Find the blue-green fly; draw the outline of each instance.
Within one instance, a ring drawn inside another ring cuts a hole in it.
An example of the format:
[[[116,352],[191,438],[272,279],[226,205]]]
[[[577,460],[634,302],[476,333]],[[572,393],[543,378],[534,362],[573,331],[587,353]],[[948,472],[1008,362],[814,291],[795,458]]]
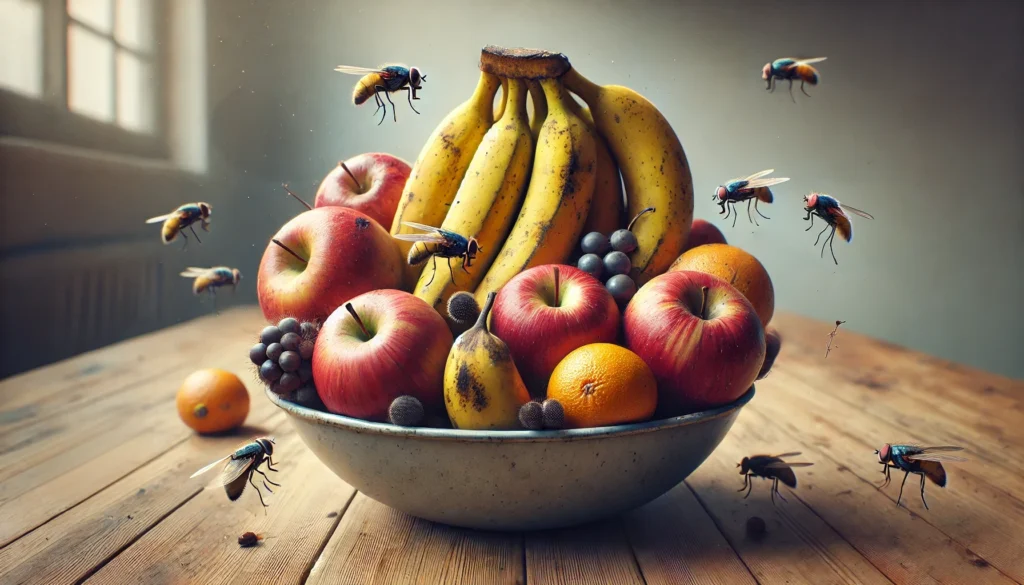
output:
[[[272,457],[274,443],[273,437],[260,437],[243,445],[232,453],[211,463],[192,474],[190,479],[198,476],[224,462],[224,466],[218,478],[211,483],[211,487],[224,487],[230,501],[236,501],[242,494],[248,482],[255,488],[263,506],[267,507],[258,486],[252,480],[253,473],[258,473],[263,476],[264,487],[270,492],[274,493],[267,484],[280,487],[279,483],[272,482],[258,467],[265,462],[268,470],[278,472],[273,466]]]
[[[426,80],[426,76],[417,67],[409,67],[399,64],[387,64],[377,68],[367,68],[342,65],[335,68],[337,72],[362,76],[353,90],[353,103],[357,106],[366,102],[372,94],[378,106],[377,110],[384,109],[379,125],[384,121],[387,109],[381,97],[381,93],[392,106],[394,120],[397,121],[395,105],[388,94],[403,90],[408,92],[408,100],[410,107],[415,113],[419,114],[411,102],[420,99],[416,94]]]
[[[468,274],[467,267],[472,266],[472,261],[478,253],[483,251],[475,237],[466,237],[454,232],[413,222],[402,222],[403,225],[426,232],[421,234],[397,234],[392,237],[401,240],[424,244],[421,249],[414,244],[409,250],[408,263],[413,266],[425,262],[428,257],[433,257],[433,270],[436,275],[436,257],[440,256],[447,259],[453,284],[455,277],[450,262],[451,258],[463,258],[463,270]],[[429,249],[425,244],[434,244],[434,249]],[[430,285],[434,277],[433,273],[426,286]]]
[[[748,201],[748,219],[756,224],[756,220],[751,214],[751,202],[755,211],[765,219],[770,219],[757,209],[757,203],[762,202],[769,204],[775,200],[769,187],[791,180],[787,178],[766,178],[765,176],[772,173],[775,169],[767,169],[743,178],[732,179],[727,183],[716,188],[713,199],[721,208],[720,214],[725,214],[725,219],[734,214],[733,228],[739,213],[734,210],[736,204],[744,201]]]
[[[773,93],[776,79],[788,80],[791,99],[795,102],[792,92],[793,81],[797,79],[801,81],[801,92],[810,97],[804,88],[805,84],[817,85],[820,78],[816,69],[810,64],[824,61],[828,57],[818,57],[805,59],[791,58],[782,58],[766,64],[762,69],[762,77],[766,82],[766,89]]]
[[[183,204],[173,211],[167,214],[146,219],[146,224],[163,223],[161,237],[164,244],[168,244],[180,234],[185,241],[183,249],[187,248],[188,239],[183,230],[189,228],[198,242],[202,243],[194,229],[193,223],[200,222],[203,230],[209,232],[210,218],[213,208],[207,203],[201,202]]]
[[[891,477],[890,473],[893,468],[906,472],[900,489],[900,493],[896,503],[898,508],[906,481],[911,473],[921,476],[920,491],[923,504],[928,509],[924,494],[926,477],[940,487],[946,487],[948,480],[946,472],[941,462],[945,461],[956,462],[966,461],[966,459],[948,453],[964,450],[960,446],[936,446],[926,447],[910,444],[884,444],[881,449],[875,451],[879,461],[883,466],[882,472],[886,478],[880,487],[884,488],[890,483]]]

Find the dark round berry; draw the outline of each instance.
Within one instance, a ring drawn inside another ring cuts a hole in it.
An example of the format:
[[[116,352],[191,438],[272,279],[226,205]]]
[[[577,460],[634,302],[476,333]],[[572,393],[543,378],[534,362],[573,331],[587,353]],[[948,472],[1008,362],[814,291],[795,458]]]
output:
[[[480,307],[472,293],[465,291],[459,291],[452,295],[449,299],[447,306],[447,312],[452,321],[462,325],[473,324],[477,319],[480,312]]]
[[[300,378],[303,383],[307,383],[312,379],[313,375],[312,365],[304,363],[299,366],[298,373]]]
[[[278,362],[282,370],[286,372],[293,372],[297,371],[302,363],[300,355],[295,351],[284,351],[279,358]]]
[[[557,400],[551,399],[547,399],[542,403],[543,417],[543,424],[546,429],[554,430],[563,428],[564,424],[564,411],[562,405]]]
[[[300,332],[301,336],[305,339],[315,339],[317,335],[318,331],[317,327],[314,323],[310,322],[303,322],[300,328]]]
[[[314,352],[315,342],[309,340],[305,340],[300,343],[298,351],[302,359],[307,361],[311,360]]]
[[[285,333],[281,339],[281,344],[285,350],[297,351],[302,340],[300,336],[296,333]]]
[[[267,382],[276,382],[282,375],[282,371],[279,365],[275,362],[269,359],[263,363],[260,368],[260,377]]]
[[[624,252],[618,251],[613,251],[604,256],[603,263],[605,274],[610,277],[622,274],[628,274],[632,266],[629,258]]]
[[[628,302],[636,292],[637,288],[635,282],[627,275],[621,274],[612,277],[604,284],[615,300],[624,303]]]
[[[520,409],[518,415],[519,422],[525,429],[532,430],[540,430],[544,428],[543,417],[543,409],[541,403],[535,401],[531,401],[524,404]]]
[[[301,328],[299,320],[289,317],[284,319],[283,319],[278,323],[278,327],[283,334],[292,333],[300,334]]]
[[[278,385],[280,392],[287,394],[296,390],[302,385],[302,383],[297,373],[289,372],[283,373],[278,381]]]
[[[249,356],[253,364],[260,365],[267,360],[267,346],[262,343],[257,343],[250,349]]]
[[[590,232],[583,237],[581,243],[581,248],[584,254],[591,254],[604,255],[610,248],[610,244],[608,236],[598,232]]]
[[[394,399],[390,405],[388,411],[388,417],[391,423],[396,425],[409,427],[421,425],[425,417],[425,413],[424,408],[420,400],[415,397],[407,395],[403,395]]]
[[[627,254],[633,252],[639,246],[635,235],[630,231],[626,229],[619,229],[613,233],[610,239],[611,246],[613,250],[622,252]]]
[[[284,349],[281,343],[272,343],[267,347],[266,352],[267,358],[274,361],[278,361]]]
[[[311,384],[305,384],[295,391],[293,398],[294,402],[309,408],[322,409],[323,405],[315,387]]]
[[[604,266],[601,257],[596,254],[590,253],[581,256],[577,263],[577,267],[600,281],[604,270]]]
[[[753,539],[759,539],[765,534],[767,526],[764,520],[757,516],[752,516],[747,519],[746,526],[747,535]]]
[[[268,346],[273,343],[278,342],[282,336],[282,331],[277,327],[272,325],[264,328],[261,333],[260,338],[261,342]]]

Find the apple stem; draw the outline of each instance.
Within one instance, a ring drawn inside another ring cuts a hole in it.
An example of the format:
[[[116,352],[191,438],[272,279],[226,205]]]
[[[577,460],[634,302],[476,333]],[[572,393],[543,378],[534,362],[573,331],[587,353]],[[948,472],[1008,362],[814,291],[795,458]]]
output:
[[[352,179],[355,184],[360,192],[364,191],[363,187],[359,181],[356,178],[344,161],[340,161],[339,164]]]
[[[700,311],[700,315],[701,319],[706,320],[707,318],[705,313],[706,313],[707,294],[709,290],[707,286],[702,286],[702,301]]]
[[[289,189],[287,184],[282,184],[282,186],[286,191],[290,195],[296,199],[306,207],[307,209],[311,210],[314,208],[296,194]]]
[[[356,312],[351,302],[345,304],[346,310],[352,315],[358,325],[365,336],[369,339],[371,338],[370,334],[366,328],[364,324]]]
[[[556,265],[553,270],[554,272],[554,306],[557,307],[559,306],[559,292],[560,278],[559,269]]]
[[[635,222],[643,215],[647,213],[656,211],[655,207],[651,206],[653,207],[648,207],[640,211],[629,223],[627,227],[627,231],[632,231],[632,228]]]
[[[303,258],[291,249],[275,238],[271,241],[285,250],[293,256],[298,259],[304,263],[308,264],[307,260]]]
[[[488,295],[484,305],[481,309],[480,313],[474,327],[482,329],[487,330],[487,320],[495,299],[496,297],[496,292],[491,291]]]

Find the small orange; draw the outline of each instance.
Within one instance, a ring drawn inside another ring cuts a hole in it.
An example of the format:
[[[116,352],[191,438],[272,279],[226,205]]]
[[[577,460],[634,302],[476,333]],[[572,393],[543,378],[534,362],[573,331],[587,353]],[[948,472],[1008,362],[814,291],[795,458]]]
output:
[[[713,243],[698,246],[687,251],[680,255],[669,268],[668,272],[691,270],[714,275],[723,279],[734,287],[750,301],[764,326],[768,325],[774,313],[774,288],[770,277],[764,266],[753,255],[738,247],[726,244]]]
[[[645,362],[633,352],[623,347],[608,343],[593,343],[579,348],[569,353],[555,368],[550,378],[547,390],[547,398],[557,400],[563,407],[566,428],[585,428],[638,422],[649,418],[654,414],[657,402],[657,386],[655,377]]]
[[[237,375],[220,369],[208,368],[195,371],[186,378],[177,393],[176,402],[178,413],[184,423],[197,432],[203,434],[223,432],[237,428],[245,422],[250,406],[250,398],[247,389]]]

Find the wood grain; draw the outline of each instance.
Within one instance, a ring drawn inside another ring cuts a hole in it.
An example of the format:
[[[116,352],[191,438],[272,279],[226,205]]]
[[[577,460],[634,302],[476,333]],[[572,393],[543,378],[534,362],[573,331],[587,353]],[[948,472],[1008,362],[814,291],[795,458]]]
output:
[[[644,585],[644,579],[625,533],[620,518],[566,529],[525,533],[527,581],[530,585],[574,585],[580,583],[591,585]]]

